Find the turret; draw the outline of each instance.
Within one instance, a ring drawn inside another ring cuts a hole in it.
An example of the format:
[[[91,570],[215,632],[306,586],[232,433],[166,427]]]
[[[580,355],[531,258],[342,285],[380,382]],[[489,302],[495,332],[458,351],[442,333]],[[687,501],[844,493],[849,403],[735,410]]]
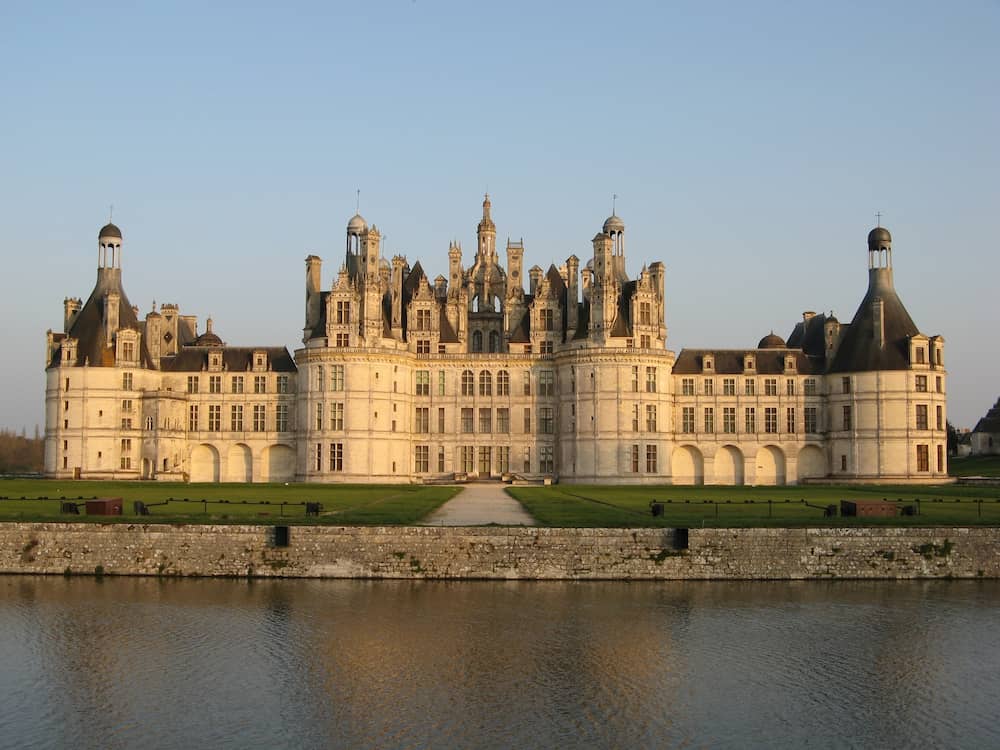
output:
[[[305,325],[303,336],[303,342],[307,341],[312,332],[319,323],[321,311],[321,272],[322,262],[321,258],[315,255],[309,255],[306,259],[306,302]]]
[[[68,333],[82,306],[82,301],[78,298],[64,298],[64,332]]]
[[[567,340],[572,339],[575,333],[578,324],[579,298],[578,284],[579,274],[579,260],[575,255],[571,255],[566,262],[566,274],[567,296],[566,302],[567,326]]]

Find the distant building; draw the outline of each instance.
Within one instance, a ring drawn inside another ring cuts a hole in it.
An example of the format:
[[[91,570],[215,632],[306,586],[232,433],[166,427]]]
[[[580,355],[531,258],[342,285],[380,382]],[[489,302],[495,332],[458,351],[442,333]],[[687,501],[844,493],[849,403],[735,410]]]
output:
[[[972,432],[970,439],[972,455],[987,455],[1000,454],[1000,398],[985,416],[979,420]]]
[[[524,281],[524,243],[508,241],[501,267],[488,195],[478,225],[475,258],[466,268],[458,242],[448,248],[448,275],[429,280],[418,262],[383,258],[380,232],[357,214],[347,223],[344,260],[333,280],[324,284],[320,257],[307,257],[304,344],[293,357],[282,347],[228,348],[209,326],[199,337],[195,319],[166,304],[140,321],[121,287],[121,232],[110,223],[99,232],[98,282],[87,303],[66,299],[63,332],[47,334],[46,471],[50,476],[177,479],[207,481],[411,482],[453,477],[551,477],[570,482],[712,484],[791,484],[809,479],[931,483],[947,477],[943,338],[920,333],[893,288],[891,235],[882,227],[868,234],[869,289],[850,324],[807,312],[786,341],[772,332],[748,349],[666,349],[665,266],[656,261],[631,280],[625,271],[625,224],[613,214],[592,240],[592,257],[582,266],[575,255],[545,271],[533,265]]]

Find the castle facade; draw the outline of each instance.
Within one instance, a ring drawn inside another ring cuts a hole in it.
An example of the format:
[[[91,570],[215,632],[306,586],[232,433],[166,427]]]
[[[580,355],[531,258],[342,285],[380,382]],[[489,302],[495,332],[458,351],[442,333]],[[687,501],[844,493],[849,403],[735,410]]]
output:
[[[937,482],[947,479],[944,338],[920,333],[894,289],[891,234],[879,226],[868,235],[868,290],[849,325],[823,314],[804,313],[786,341],[772,332],[746,349],[667,349],[664,265],[656,261],[631,280],[625,271],[625,224],[613,214],[592,240],[592,255],[584,265],[572,255],[562,265],[524,270],[524,243],[507,241],[502,266],[488,195],[483,203],[473,264],[465,267],[460,244],[448,247],[448,275],[429,280],[418,262],[382,257],[381,233],[357,214],[347,223],[343,261],[332,281],[324,282],[320,257],[306,258],[306,309],[301,348],[227,346],[208,322],[205,333],[175,305],[163,305],[140,319],[121,286],[122,231],[110,223],[99,231],[97,284],[87,301],[65,299],[63,331],[47,333],[46,474],[53,477],[218,481],[407,482],[460,478],[542,478],[579,483],[792,484],[804,481]]]

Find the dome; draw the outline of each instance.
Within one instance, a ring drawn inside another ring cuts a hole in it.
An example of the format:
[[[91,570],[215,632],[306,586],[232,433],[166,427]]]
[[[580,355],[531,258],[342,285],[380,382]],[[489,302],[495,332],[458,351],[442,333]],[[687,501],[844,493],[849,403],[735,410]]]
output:
[[[364,232],[367,228],[367,223],[360,214],[356,214],[348,221],[347,230],[350,233],[359,233]]]
[[[779,336],[773,333],[773,330],[772,332],[760,340],[757,347],[759,349],[767,349],[786,348],[786,342]]]
[[[210,331],[207,331],[196,338],[192,344],[192,346],[201,346],[205,347],[212,346],[222,347],[224,344],[220,337],[216,334]]]
[[[109,223],[100,229],[99,234],[99,238],[109,237],[121,239],[122,237],[121,230],[115,225],[109,222]]]
[[[883,246],[891,244],[892,239],[889,231],[883,227],[876,227],[868,234],[868,245],[869,249],[876,250]]]
[[[603,231],[605,234],[609,234],[613,231],[619,232],[624,231],[625,226],[621,218],[614,214],[604,222]]]

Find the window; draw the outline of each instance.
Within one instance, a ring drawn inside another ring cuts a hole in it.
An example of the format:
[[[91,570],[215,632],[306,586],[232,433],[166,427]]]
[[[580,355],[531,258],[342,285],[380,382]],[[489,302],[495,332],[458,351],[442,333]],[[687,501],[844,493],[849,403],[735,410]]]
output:
[[[936,430],[944,430],[943,407],[940,405],[936,405]]]
[[[133,373],[129,372],[122,373],[122,390],[132,390],[133,386]]]
[[[231,406],[231,431],[238,432],[243,431],[243,404],[235,404]]]
[[[474,395],[474,376],[472,370],[466,370],[462,372],[461,379],[461,394],[464,396],[470,396]]]
[[[499,433],[506,434],[510,432],[510,414],[508,408],[497,408],[497,432]]]
[[[754,407],[745,407],[745,433],[756,433],[756,415]]]
[[[939,444],[936,448],[937,468],[937,472],[944,472],[944,451],[943,446]]]
[[[445,411],[444,407],[438,407],[438,432],[442,434],[445,432]]]
[[[414,469],[416,473],[425,473],[429,471],[429,446],[423,445],[415,446],[415,458]]]
[[[841,378],[842,393],[846,394],[851,393],[851,381],[849,376],[845,376]]]
[[[545,474],[550,474],[554,473],[554,453],[553,446],[541,446],[539,449],[539,472]]]
[[[745,395],[751,396],[755,395],[755,383],[754,379],[750,378],[745,378]]]
[[[817,411],[816,407],[804,407],[804,432],[811,434],[814,434],[818,432],[817,415]]]
[[[472,473],[474,469],[474,463],[475,455],[473,446],[462,446],[461,451],[461,463],[462,471],[466,473]]]
[[[646,392],[655,393],[657,390],[657,372],[655,367],[646,367]]]
[[[523,408],[523,433],[531,433],[531,412],[530,408]]]
[[[314,418],[315,430],[322,430],[324,423],[324,405],[322,402],[315,404]]]
[[[646,430],[649,432],[657,432],[657,422],[656,405],[646,405]]]
[[[349,324],[351,321],[351,305],[349,301],[336,301],[336,315],[335,319],[337,324]]]
[[[488,371],[484,370],[479,372],[479,396],[492,396],[492,374]]]
[[[289,379],[288,375],[278,375],[276,382],[276,391],[280,394],[288,393]]]
[[[422,370],[416,372],[416,396],[429,396],[430,390],[430,371]]]
[[[540,323],[541,330],[548,331],[554,331],[554,310],[547,308],[540,311]]]
[[[132,430],[132,418],[121,418],[121,430]]]
[[[209,376],[209,392],[213,394],[221,393],[221,376],[217,375]]]
[[[479,433],[488,434],[492,432],[492,410],[489,408],[479,408]]]
[[[464,433],[472,433],[474,426],[473,422],[474,418],[474,412],[472,408],[462,408],[461,413],[461,431]]]
[[[715,432],[714,413],[714,408],[710,407],[706,407],[704,410],[704,431],[710,434]]]
[[[554,434],[554,409],[551,407],[542,407],[539,411],[539,432],[543,434]]]
[[[187,376],[187,393],[199,393],[199,376]]]
[[[279,404],[276,408],[276,418],[275,429],[279,432],[286,432],[289,430],[288,411],[288,404]]]
[[[342,391],[345,387],[345,370],[344,365],[331,365],[330,369],[331,377],[331,390],[336,391]]]
[[[496,388],[497,396],[510,396],[510,377],[508,371],[504,370],[500,370],[497,374],[496,383]]]
[[[703,381],[703,391],[704,395],[709,396],[713,395],[714,391],[714,380],[711,378],[705,378]]]
[[[120,469],[131,469],[131,458],[132,442],[130,438],[122,438],[120,444],[121,448],[120,453]]]
[[[925,349],[922,347],[916,347],[916,363],[921,364],[925,364],[926,360]],[[131,359],[131,354],[126,354],[126,359]],[[926,445],[925,448],[926,451]]]
[[[771,407],[765,407],[765,433],[777,433],[778,429],[777,408]]]
[[[851,405],[843,405],[842,410],[842,430],[852,430],[852,409]]]
[[[736,393],[735,378],[724,378],[723,383],[723,394],[727,396],[734,396]]]
[[[648,302],[641,302],[639,306],[639,316],[641,325],[651,325],[651,304]]]
[[[330,471],[334,471],[338,472],[343,471],[343,443],[330,443],[330,466],[329,464]]]
[[[254,377],[254,393],[259,394],[266,393],[266,376],[259,375]]]
[[[639,370],[638,366],[632,366],[632,392],[639,392]]]
[[[231,392],[235,394],[242,394],[244,391],[244,376],[232,376],[231,381]]]
[[[497,474],[507,474],[510,470],[510,450],[509,446],[500,446],[496,449],[497,465]]]
[[[443,446],[440,445],[438,453],[438,472],[445,472],[445,451]]]
[[[135,354],[134,343],[130,342],[122,342],[122,354],[124,360],[134,360]]]
[[[927,375],[915,375],[915,391],[920,392],[927,392]]]
[[[421,309],[416,311],[416,330],[423,331],[427,331],[431,330],[431,311],[428,309]]]
[[[791,433],[795,433],[795,410],[792,406],[786,409],[786,432]]]
[[[349,333],[343,332],[337,332],[335,335],[335,347],[340,348],[345,348],[349,347],[350,343],[350,337]]]
[[[943,392],[943,384],[941,376],[936,376],[936,392],[940,393]]]
[[[765,396],[777,396],[777,378],[766,378],[764,383],[765,387]]]
[[[261,404],[253,405],[253,432],[261,432],[265,431],[265,406]]]
[[[338,402],[336,403],[331,403],[330,426],[330,430],[341,431],[344,429],[344,402]]]
[[[723,432],[726,433],[732,434],[736,432],[736,411],[735,407],[723,407]]]
[[[847,456],[843,454],[841,456],[841,471],[847,471]]]
[[[446,375],[443,370],[438,373],[438,396],[444,396],[446,391]]]
[[[687,433],[693,433],[695,430],[695,420],[694,407],[683,407],[682,412],[682,432]]]
[[[650,348],[651,344],[651,336],[644,334],[640,336],[640,346],[643,348]]]
[[[221,405],[215,404],[209,406],[209,419],[208,430],[215,432],[221,431]]]
[[[550,370],[543,370],[539,372],[539,396],[554,396],[554,372]]]
[[[525,371],[524,375],[523,386],[523,395],[527,396],[531,396],[531,387],[530,372]]]
[[[634,404],[632,414],[632,428],[633,432],[638,432],[640,429],[640,408],[639,404]]]
[[[639,445],[633,444],[630,448],[630,471],[634,473],[639,473],[639,464],[640,458]]]
[[[553,342],[549,340],[545,340],[540,342],[539,350],[540,354],[552,354],[554,349],[553,348]]]
[[[789,377],[786,381],[786,395],[791,396],[795,395],[795,380]]]
[[[682,378],[682,395],[689,396],[694,395],[694,378],[686,378]]]
[[[131,399],[124,399],[121,403],[121,411],[124,413],[132,413],[133,409],[133,403]]]
[[[817,382],[815,378],[806,378],[803,382],[804,394],[808,396],[809,395],[817,395]]]
[[[929,471],[929,451],[927,445],[916,445],[917,457],[917,470],[920,472],[925,472]]]
[[[928,412],[926,404],[918,404],[916,407],[916,430],[928,430]]]
[[[483,341],[482,332],[478,330],[473,332],[472,341],[472,352],[482,352],[483,348]]]
[[[646,473],[657,473],[658,470],[657,465],[657,445],[646,445]]]
[[[193,432],[199,430],[199,405],[194,404],[189,406],[188,415],[188,430]]]

